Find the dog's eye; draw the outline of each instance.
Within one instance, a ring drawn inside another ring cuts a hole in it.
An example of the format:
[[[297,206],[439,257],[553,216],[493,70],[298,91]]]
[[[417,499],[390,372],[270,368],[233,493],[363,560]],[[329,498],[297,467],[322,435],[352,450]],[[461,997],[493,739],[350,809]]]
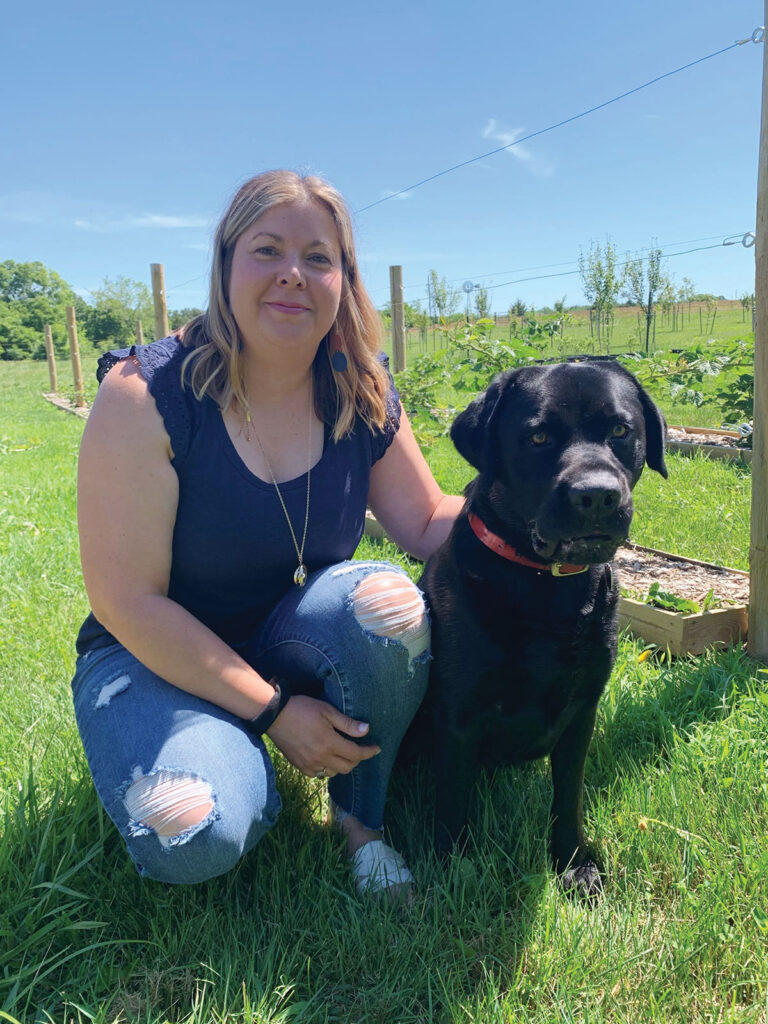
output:
[[[629,432],[629,427],[625,424],[618,424],[612,428],[611,435],[614,438],[623,438],[627,436]]]
[[[543,431],[535,431],[530,437],[531,442],[535,445],[541,445],[545,443],[548,439],[548,435]]]

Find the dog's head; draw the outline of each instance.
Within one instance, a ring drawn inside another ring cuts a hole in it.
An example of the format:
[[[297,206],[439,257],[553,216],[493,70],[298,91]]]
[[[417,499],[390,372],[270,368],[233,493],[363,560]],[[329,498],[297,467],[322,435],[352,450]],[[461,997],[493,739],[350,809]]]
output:
[[[631,492],[645,465],[667,477],[664,455],[666,425],[662,414],[632,374],[616,363],[586,362],[527,367],[503,373],[454,422],[450,433],[457,450],[481,473],[473,485],[472,500],[480,514],[490,513],[495,523],[503,523],[505,538],[523,547],[541,560],[596,564],[609,560],[627,537],[632,516]]]

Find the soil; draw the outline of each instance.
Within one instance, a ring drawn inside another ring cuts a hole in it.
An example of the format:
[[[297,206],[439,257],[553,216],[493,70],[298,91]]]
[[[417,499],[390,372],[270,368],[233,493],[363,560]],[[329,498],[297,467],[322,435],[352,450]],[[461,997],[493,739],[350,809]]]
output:
[[[733,434],[726,431],[722,433],[697,433],[694,428],[681,429],[677,427],[667,427],[667,440],[671,441],[695,444],[709,445],[721,447],[742,449],[746,446],[739,445]]]
[[[663,554],[630,547],[621,547],[615,556],[614,563],[618,570],[620,585],[623,591],[639,595],[639,599],[644,599],[653,583],[658,582],[661,590],[670,592],[679,597],[702,602],[711,589],[723,604],[747,604],[749,599],[749,576],[726,568],[664,558]]]

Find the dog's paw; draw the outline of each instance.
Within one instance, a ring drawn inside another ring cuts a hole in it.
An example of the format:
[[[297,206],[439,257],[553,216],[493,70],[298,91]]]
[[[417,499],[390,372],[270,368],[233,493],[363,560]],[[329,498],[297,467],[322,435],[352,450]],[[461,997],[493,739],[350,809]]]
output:
[[[597,865],[593,861],[589,860],[580,865],[569,867],[559,877],[560,884],[567,895],[589,901],[594,901],[602,897],[603,889],[602,879]]]

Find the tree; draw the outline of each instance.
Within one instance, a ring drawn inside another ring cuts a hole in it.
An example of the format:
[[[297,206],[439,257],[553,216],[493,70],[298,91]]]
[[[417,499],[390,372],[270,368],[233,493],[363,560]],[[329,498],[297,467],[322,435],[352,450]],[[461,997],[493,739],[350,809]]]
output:
[[[639,306],[645,315],[646,325],[645,351],[648,355],[650,344],[650,335],[653,315],[654,303],[662,291],[668,279],[662,267],[662,251],[658,248],[651,248],[646,256],[631,260],[627,255],[622,285],[624,293],[631,302]]]
[[[598,345],[601,349],[603,338],[609,341],[612,330],[613,313],[621,286],[621,277],[617,274],[615,245],[607,239],[604,247],[593,241],[587,252],[580,250],[579,261],[579,271],[585,296],[594,314],[591,323],[596,326]]]
[[[689,278],[684,277],[681,285],[678,291],[678,301],[688,303],[688,319],[690,322],[691,304],[694,300],[695,292],[695,287],[693,282]]]
[[[744,293],[739,297],[743,312],[743,322],[746,318],[746,314],[754,310],[755,297],[753,293]]]
[[[461,303],[461,290],[450,286],[445,277],[439,278],[435,269],[429,271],[428,287],[430,296],[430,309],[434,308],[438,317],[451,317],[459,310]]]
[[[189,307],[178,310],[168,310],[169,326],[171,330],[175,330],[184,325],[194,318],[202,314],[205,311],[198,308]]]
[[[40,349],[44,350],[43,334],[23,322],[23,311],[19,302],[0,302],[0,359],[5,360],[18,360],[26,358],[40,358]]]
[[[142,283],[121,276],[114,280],[106,278],[102,287],[91,293],[91,303],[85,318],[86,333],[92,342],[102,346],[121,347],[130,345],[135,341],[136,321],[141,320],[145,338],[154,338],[154,308],[151,294],[147,286]]]
[[[518,297],[509,309],[509,317],[521,317],[525,315],[527,308],[526,304]]]
[[[478,318],[487,318],[490,314],[490,300],[488,291],[484,286],[475,287],[474,296],[474,302],[475,308]]]
[[[45,358],[43,331],[45,323],[51,324],[55,350],[60,357],[67,353],[66,306],[82,307],[82,303],[64,279],[40,262],[17,263],[11,259],[0,263],[0,359]]]
[[[423,309],[420,302],[416,301],[415,303],[411,304],[407,302],[403,302],[404,316],[404,322],[406,328],[426,326],[429,318]],[[387,302],[380,311],[386,327],[391,325],[391,302]]]
[[[677,290],[671,277],[664,275],[658,295],[658,301],[662,307],[663,315],[662,320],[670,315],[677,300]]]

